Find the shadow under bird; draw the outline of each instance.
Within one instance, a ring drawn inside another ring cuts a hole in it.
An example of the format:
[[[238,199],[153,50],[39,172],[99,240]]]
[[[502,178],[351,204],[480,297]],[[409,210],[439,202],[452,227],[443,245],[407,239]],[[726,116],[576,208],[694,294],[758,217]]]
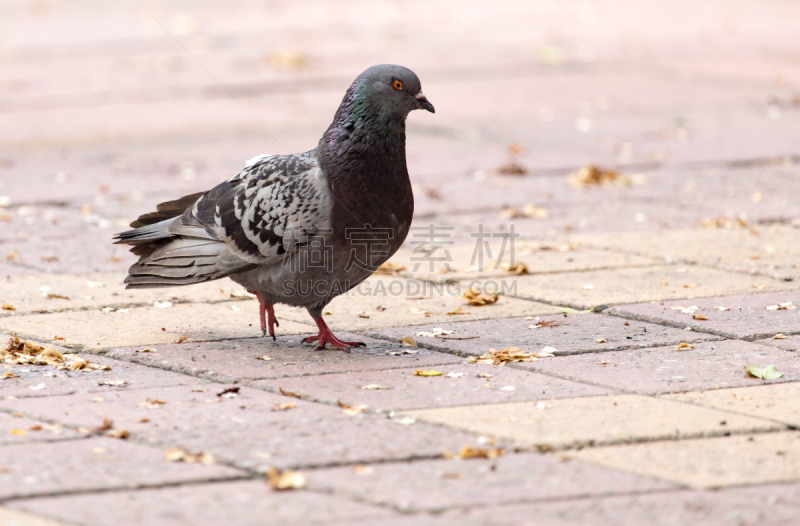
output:
[[[332,122],[313,151],[287,155],[264,155],[250,161],[240,173],[210,190],[160,204],[155,212],[143,215],[131,224],[132,230],[115,235],[116,243],[132,245],[131,251],[141,259],[128,270],[127,289],[186,285],[229,277],[259,298],[262,335],[268,333],[275,339],[276,319],[273,306],[277,303],[305,307],[320,329],[317,335],[304,339],[321,351],[326,345],[345,350],[364,343],[341,341],[329,329],[322,317],[323,308],[335,297],[357,286],[395,253],[408,234],[415,206],[406,164],[405,121],[411,110],[424,109],[433,113],[435,109],[422,92],[419,79],[410,69],[396,65],[373,65],[358,76],[346,92]]]

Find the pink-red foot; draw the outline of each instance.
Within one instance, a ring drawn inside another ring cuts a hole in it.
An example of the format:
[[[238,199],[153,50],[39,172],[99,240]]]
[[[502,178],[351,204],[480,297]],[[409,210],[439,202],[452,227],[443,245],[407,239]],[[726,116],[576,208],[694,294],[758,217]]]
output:
[[[362,342],[354,342],[342,341],[335,336],[324,321],[321,316],[315,320],[319,329],[319,333],[316,335],[310,336],[304,339],[304,343],[318,342],[314,350],[324,350],[327,344],[329,344],[333,350],[334,349],[349,351],[350,347],[366,347],[366,344]]]
[[[273,305],[267,303],[260,292],[247,291],[252,294],[256,295],[260,304],[260,324],[262,332],[262,336],[266,336],[267,330],[267,324],[268,326],[270,335],[275,342],[276,338],[274,328],[280,325],[275,316]]]

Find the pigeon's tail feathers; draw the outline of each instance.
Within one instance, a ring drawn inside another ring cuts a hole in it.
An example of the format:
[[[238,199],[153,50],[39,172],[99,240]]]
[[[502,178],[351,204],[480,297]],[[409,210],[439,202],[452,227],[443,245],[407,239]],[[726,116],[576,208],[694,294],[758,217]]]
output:
[[[186,285],[218,279],[248,269],[253,266],[230,252],[227,246],[221,241],[199,237],[175,236],[148,246],[150,252],[129,268],[129,274],[125,281],[127,288],[147,288]]]
[[[174,218],[181,215],[196,202],[200,198],[206,193],[201,192],[179,198],[179,199],[162,203],[156,206],[157,211],[142,215],[129,225],[134,229],[148,225],[156,224],[168,219]]]

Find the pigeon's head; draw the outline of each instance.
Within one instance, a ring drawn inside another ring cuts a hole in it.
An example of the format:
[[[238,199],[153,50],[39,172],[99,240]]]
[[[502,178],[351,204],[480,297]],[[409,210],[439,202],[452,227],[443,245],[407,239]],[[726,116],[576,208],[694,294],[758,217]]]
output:
[[[357,78],[352,87],[356,101],[364,103],[364,107],[379,113],[405,117],[412,111],[416,109],[424,109],[434,114],[435,109],[422,92],[420,80],[414,72],[407,68],[397,65],[376,65],[367,69]]]

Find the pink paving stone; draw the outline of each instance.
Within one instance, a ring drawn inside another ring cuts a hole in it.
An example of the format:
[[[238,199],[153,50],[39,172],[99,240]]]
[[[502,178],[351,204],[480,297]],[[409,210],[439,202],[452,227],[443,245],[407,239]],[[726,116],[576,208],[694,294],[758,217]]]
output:
[[[472,435],[422,423],[400,425],[386,416],[374,414],[344,415],[341,408],[315,403],[244,387],[235,398],[217,397],[227,386],[218,385],[198,393],[197,387],[186,386],[113,392],[105,395],[102,403],[91,403],[92,394],[77,394],[68,396],[0,401],[0,409],[20,411],[25,415],[77,427],[96,428],[106,417],[114,421],[116,427],[130,430],[133,440],[154,445],[163,450],[172,446],[180,446],[192,452],[207,451],[240,467],[264,471],[270,467],[318,466],[346,462],[362,462],[441,455],[444,450],[457,450],[476,441]],[[274,409],[276,404],[296,403],[296,408],[280,411]],[[165,401],[156,408],[142,407],[149,400]]]
[[[413,335],[419,345],[462,355],[477,355],[485,353],[491,348],[500,349],[515,345],[528,352],[537,352],[546,346],[555,347],[557,356],[573,354],[606,352],[612,350],[650,347],[654,345],[670,345],[685,341],[689,342],[716,339],[712,336],[639,321],[630,321],[600,314],[587,313],[549,316],[542,316],[537,319],[514,318],[440,324],[435,326],[454,331],[447,337],[454,338],[479,337],[470,339],[455,339],[433,338],[414,335],[415,332],[431,332],[432,325],[371,330],[372,334],[393,338],[400,338]],[[539,328],[528,328],[538,322],[551,325]],[[606,343],[598,343],[596,339],[607,339]]]
[[[736,340],[693,342],[694,349],[676,351],[674,346],[608,352],[601,355],[577,355],[517,364],[521,368],[539,371],[570,379],[637,393],[658,393],[760,385],[768,383],[800,380],[800,363],[795,354],[774,348]],[[775,365],[785,376],[771,382],[747,376],[744,369],[746,365],[768,366]],[[608,364],[598,364],[597,361],[608,361]]]
[[[689,327],[730,338],[759,339],[773,336],[777,333],[791,334],[800,332],[800,308],[789,310],[769,310],[764,307],[791,301],[794,305],[800,305],[800,291],[784,291],[771,293],[743,295],[624,305],[611,308],[608,313],[626,318],[667,324],[678,327]],[[679,306],[700,307],[695,313],[709,319],[696,321],[691,314],[672,309]],[[716,307],[728,307],[726,311],[717,310]]]
[[[573,499],[550,503],[524,504],[455,510],[445,513],[444,518],[463,520],[467,523],[502,525],[571,526],[575,525],[610,526],[663,526],[667,525],[694,526],[788,526],[796,522],[798,511],[797,507],[778,504],[769,505],[756,498],[746,498],[723,491],[677,491],[636,495],[599,498]]]
[[[753,342],[763,345],[767,345],[777,347],[784,350],[795,352],[800,351],[800,335],[791,335],[781,339],[769,338],[757,340]]]
[[[391,506],[407,511],[434,511],[457,507],[490,506],[529,501],[545,502],[556,499],[646,492],[677,488],[673,484],[646,477],[606,470],[602,467],[580,462],[563,462],[550,455],[524,453],[506,455],[494,460],[479,459],[461,460],[429,460],[410,462],[378,464],[367,467],[369,473],[356,472],[350,467],[309,472],[309,488],[349,496],[359,501]]]
[[[227,382],[357,371],[418,367],[460,363],[460,359],[447,354],[428,350],[403,348],[399,343],[369,338],[362,335],[349,333],[337,333],[338,338],[367,342],[366,348],[351,348],[349,353],[331,350],[314,351],[312,345],[299,343],[303,335],[279,337],[276,343],[270,338],[263,338],[214,342],[159,345],[154,353],[137,353],[142,347],[115,349],[107,353],[110,357],[210,379]],[[386,353],[398,353],[408,351],[414,354],[391,355]],[[264,355],[273,359],[268,361],[257,359]],[[313,332],[309,325],[309,335]]]
[[[17,277],[41,274],[42,272],[37,269],[20,265],[16,265],[4,262],[0,262],[0,280],[10,281]],[[0,254],[4,255],[2,251],[2,245],[0,245]]]
[[[310,394],[315,398],[335,403],[339,401],[349,404],[365,404],[372,410],[379,411],[400,410],[523,401],[610,394],[609,390],[543,375],[506,368],[479,366],[464,362],[434,367],[442,376],[429,377],[415,376],[416,368],[408,368],[297,377],[253,382],[250,386],[267,386],[275,389],[281,387],[291,390]],[[451,373],[465,375],[455,378],[444,376]],[[382,389],[364,389],[364,386],[382,386]],[[490,378],[478,376],[486,373],[492,374]]]
[[[183,485],[169,488],[108,492],[60,497],[47,497],[9,502],[7,506],[85,526],[115,526],[121,524],[145,524],[149,526],[243,526],[319,524],[369,522],[397,516],[390,511],[332,496],[305,491],[278,492],[271,489],[264,480],[252,480]]]
[[[159,485],[167,483],[210,480],[243,476],[244,472],[222,465],[189,464],[166,461],[162,450],[130,441],[101,437],[91,439],[8,445],[0,447],[4,465],[9,471],[0,472],[0,498],[4,499],[67,492],[75,492],[119,488],[134,488],[146,485]]]
[[[76,438],[79,434],[75,431],[56,424],[56,425],[19,416],[15,416],[11,413],[0,413],[0,445],[11,444],[16,444],[36,442],[50,442],[58,440]],[[0,461],[0,468],[2,468],[3,461]],[[25,434],[19,434],[20,430],[25,432]]]
[[[0,257],[15,251],[19,254],[16,263],[48,273],[82,274],[94,272],[125,272],[137,258],[118,246],[112,244],[112,230],[105,230],[100,234],[84,234],[49,240],[27,240],[0,244]]]
[[[13,396],[18,398],[43,397],[76,393],[95,393],[101,396],[105,393],[120,390],[132,390],[150,387],[163,387],[181,385],[206,385],[203,381],[196,378],[105,357],[82,353],[81,357],[100,366],[110,366],[112,370],[85,370],[73,371],[64,369],[60,370],[53,366],[23,365],[14,365],[6,364],[8,368],[2,370],[14,372],[20,377],[0,380],[0,398]],[[62,348],[61,352],[71,352]],[[116,384],[121,381],[121,385]]]

